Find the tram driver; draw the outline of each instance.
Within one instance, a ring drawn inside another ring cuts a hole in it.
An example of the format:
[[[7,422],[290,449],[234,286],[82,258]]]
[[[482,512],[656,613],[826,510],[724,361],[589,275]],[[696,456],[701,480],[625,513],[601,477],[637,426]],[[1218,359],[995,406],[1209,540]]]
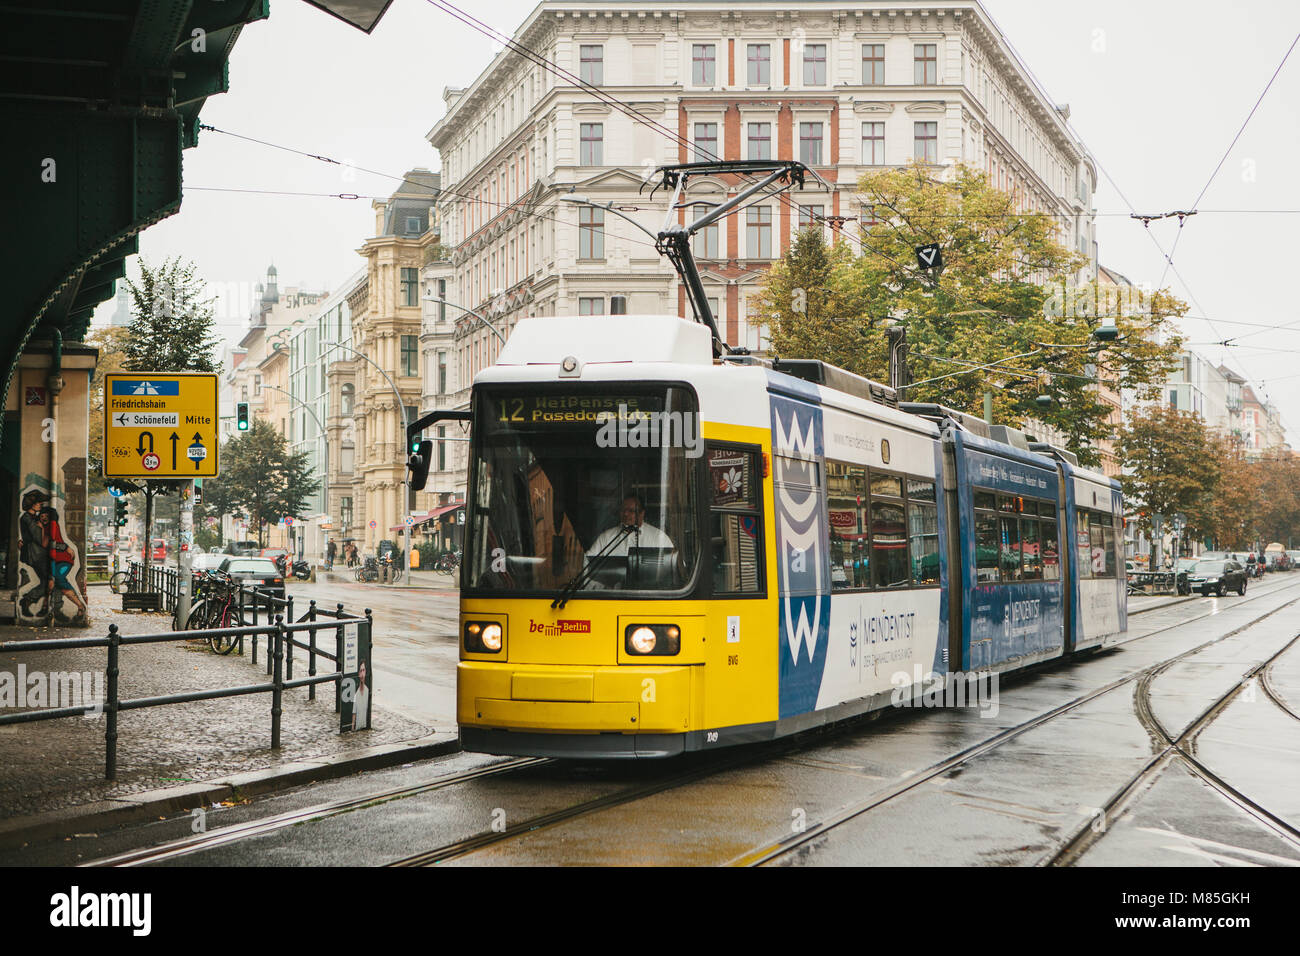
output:
[[[619,511],[619,521],[599,534],[585,553],[590,566],[599,558],[600,565],[616,572],[622,586],[633,587],[650,584],[665,572],[671,575],[677,568],[676,545],[665,532],[645,521],[645,505],[640,495],[633,491],[622,499]],[[609,576],[597,573],[591,585],[597,588],[610,585]]]

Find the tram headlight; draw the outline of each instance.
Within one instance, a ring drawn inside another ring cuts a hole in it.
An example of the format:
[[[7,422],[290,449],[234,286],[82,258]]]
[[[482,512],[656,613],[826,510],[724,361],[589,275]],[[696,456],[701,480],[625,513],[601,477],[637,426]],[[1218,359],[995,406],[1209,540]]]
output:
[[[502,649],[504,642],[504,630],[500,622],[490,621],[469,621],[464,624],[463,631],[463,640],[465,651],[471,653],[499,653]]]
[[[670,656],[678,654],[680,650],[680,628],[672,624],[629,624],[625,630],[625,648],[628,654],[639,656]]]

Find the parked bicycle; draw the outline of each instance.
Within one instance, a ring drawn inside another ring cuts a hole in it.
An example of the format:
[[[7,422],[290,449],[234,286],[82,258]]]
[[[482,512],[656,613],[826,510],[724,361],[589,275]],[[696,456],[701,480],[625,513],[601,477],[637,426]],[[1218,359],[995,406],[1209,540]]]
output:
[[[355,573],[356,581],[364,583],[378,582],[380,575],[379,562],[372,556],[366,557],[362,565],[358,567]]]
[[[130,588],[131,576],[129,571],[122,570],[114,573],[109,580],[109,586],[113,593],[120,594],[126,594]]]
[[[193,603],[186,629],[195,630],[222,629],[243,626],[245,622],[238,601],[238,585],[230,575],[216,570],[210,570],[201,577],[196,585]],[[238,642],[238,635],[220,634],[208,637],[207,642],[215,653],[225,655],[233,651]]]
[[[442,554],[435,563],[433,569],[435,571],[441,573],[454,575],[458,570],[460,563],[459,555],[456,552],[448,551]]]

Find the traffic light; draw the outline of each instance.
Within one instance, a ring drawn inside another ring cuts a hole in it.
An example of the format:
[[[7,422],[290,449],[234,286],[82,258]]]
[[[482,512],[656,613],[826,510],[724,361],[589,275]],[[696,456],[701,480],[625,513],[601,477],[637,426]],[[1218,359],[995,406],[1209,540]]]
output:
[[[115,499],[114,526],[119,528],[126,526],[128,519],[128,503],[124,498],[119,497]]]
[[[410,483],[411,490],[416,491],[422,490],[426,483],[431,461],[434,442],[428,439],[413,439],[412,444],[412,453],[408,460],[408,466],[411,470]]]
[[[249,404],[243,402],[237,404],[237,430],[244,431],[249,429]]]

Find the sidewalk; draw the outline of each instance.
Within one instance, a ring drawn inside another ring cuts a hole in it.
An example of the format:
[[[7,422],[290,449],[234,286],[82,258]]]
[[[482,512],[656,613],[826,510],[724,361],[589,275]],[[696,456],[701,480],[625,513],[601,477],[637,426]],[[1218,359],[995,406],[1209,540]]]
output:
[[[104,779],[106,721],[98,715],[0,727],[0,845],[150,816],[163,812],[419,759],[458,749],[456,727],[429,727],[385,710],[377,691],[372,730],[339,735],[332,684],[322,684],[313,703],[305,687],[284,692],[280,751],[270,750],[271,694],[265,693],[131,710],[118,715],[117,781]],[[268,682],[260,646],[258,667],[251,666],[251,646],[244,657],[214,655],[205,644],[182,642],[121,647],[119,695],[127,699]],[[124,636],[170,630],[170,615],[120,612],[120,597],[105,587],[91,587],[88,596],[92,623],[89,630],[0,626],[0,642],[106,635],[114,622]],[[17,707],[13,695],[20,663],[28,675],[67,672],[89,675],[93,686],[105,687],[106,649],[89,648],[0,655],[0,680],[9,686],[9,700],[0,698],[0,706]],[[295,652],[295,676],[307,675],[306,651]],[[52,706],[48,700],[19,710]]]

